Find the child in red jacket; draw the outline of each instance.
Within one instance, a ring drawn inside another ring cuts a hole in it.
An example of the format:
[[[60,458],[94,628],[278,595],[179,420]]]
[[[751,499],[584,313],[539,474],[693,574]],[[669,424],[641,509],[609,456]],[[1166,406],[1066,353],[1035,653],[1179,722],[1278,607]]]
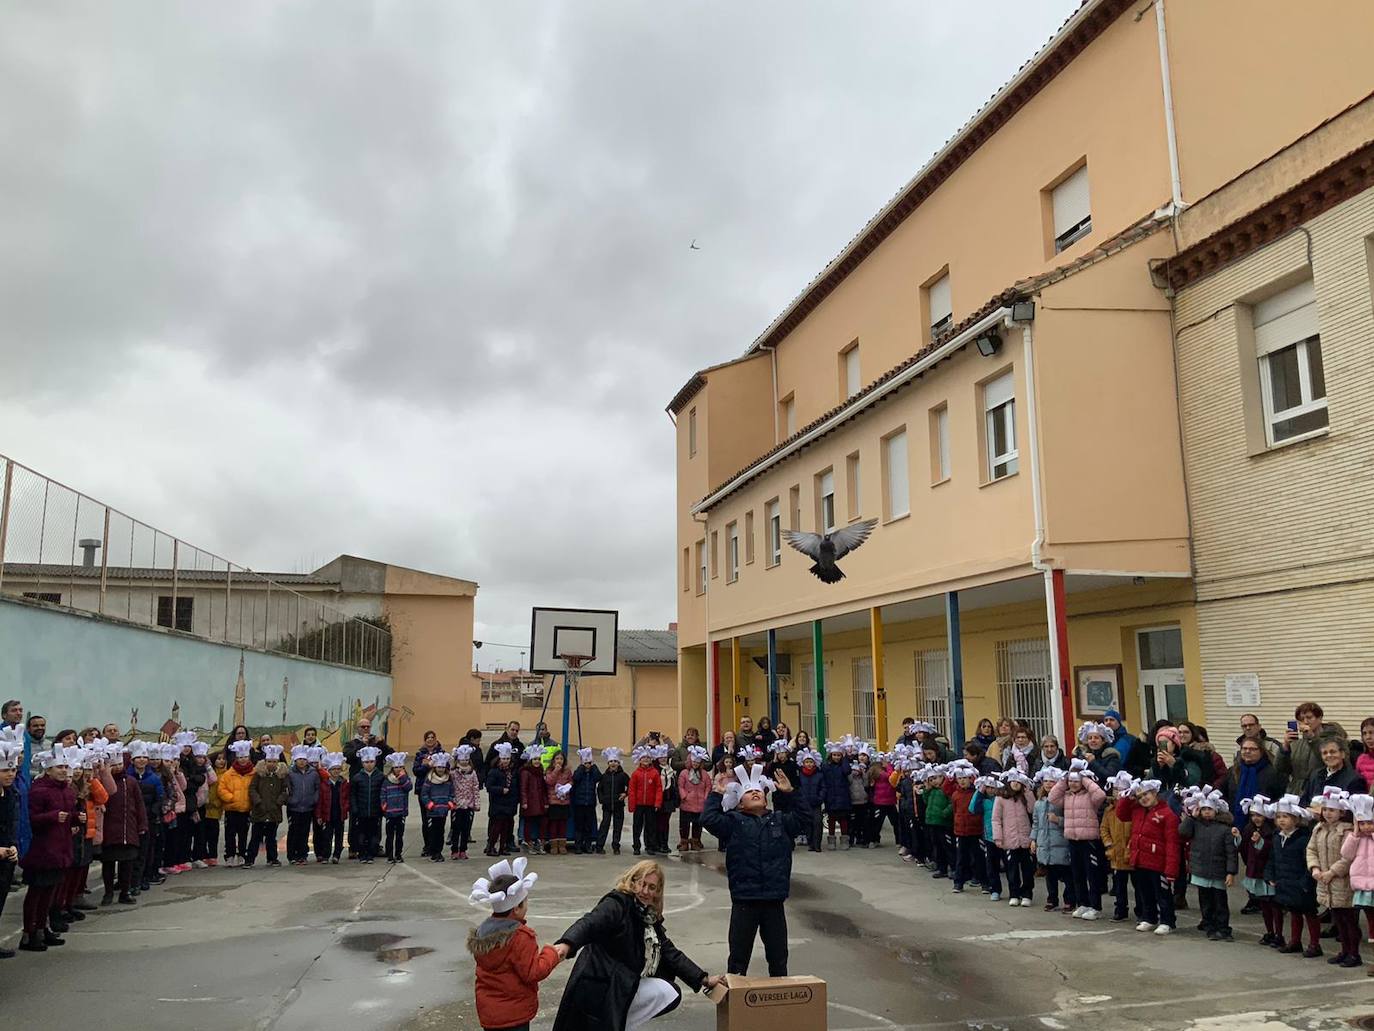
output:
[[[1130,860],[1133,867],[1132,878],[1142,918],[1135,929],[1142,932],[1154,931],[1157,935],[1169,935],[1175,927],[1174,899],[1169,874],[1178,869],[1180,857],[1179,819],[1170,807],[1159,800],[1160,780],[1143,780],[1135,783],[1116,804],[1118,819],[1131,824]]]
[[[475,1001],[479,1021],[484,1030],[527,1028],[538,1012],[538,983],[546,978],[566,955],[566,947],[539,946],[535,933],[526,924],[528,894],[537,879],[537,873],[525,873],[527,860],[520,856],[513,863],[504,860],[489,868],[488,877],[476,880],[469,897],[471,904],[491,907],[493,915],[469,933],[467,946],[475,961]]]
[[[953,812],[953,830],[956,842],[956,859],[953,892],[962,893],[966,882],[979,880],[976,875],[980,868],[981,845],[984,829],[982,814],[970,812],[970,804],[976,793],[974,782],[978,774],[975,766],[965,760],[959,760],[950,765],[950,775],[945,778],[942,787],[944,793],[951,801]]]
[[[641,855],[641,838],[651,853],[656,851],[656,824],[657,810],[662,801],[662,779],[654,760],[652,749],[640,746],[631,753],[637,765],[631,777],[627,802],[628,808],[633,815],[633,855]]]

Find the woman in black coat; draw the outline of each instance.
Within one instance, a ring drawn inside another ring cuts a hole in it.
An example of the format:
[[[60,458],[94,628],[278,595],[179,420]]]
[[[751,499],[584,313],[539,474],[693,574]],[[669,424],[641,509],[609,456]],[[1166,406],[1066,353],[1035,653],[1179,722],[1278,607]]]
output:
[[[682,993],[674,982],[679,979],[695,991],[716,986],[723,978],[709,975],[675,947],[664,931],[662,912],[664,874],[658,863],[648,860],[635,864],[619,878],[614,889],[560,937],[554,946],[564,957],[579,954],[559,1005],[553,1031],[635,1031],[653,1018],[677,1008]]]

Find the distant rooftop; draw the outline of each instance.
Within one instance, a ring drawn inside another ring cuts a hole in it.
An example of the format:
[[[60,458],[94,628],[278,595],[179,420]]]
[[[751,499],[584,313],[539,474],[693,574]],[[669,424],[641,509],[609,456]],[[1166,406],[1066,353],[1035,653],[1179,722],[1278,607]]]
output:
[[[677,633],[673,630],[661,630],[632,629],[618,631],[618,657],[621,662],[632,665],[641,664],[675,664],[677,660]]]

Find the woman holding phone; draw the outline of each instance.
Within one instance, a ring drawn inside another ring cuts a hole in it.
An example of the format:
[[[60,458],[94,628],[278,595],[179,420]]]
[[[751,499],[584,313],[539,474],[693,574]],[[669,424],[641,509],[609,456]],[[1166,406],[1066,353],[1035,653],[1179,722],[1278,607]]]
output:
[[[1346,733],[1340,723],[1323,722],[1323,710],[1316,702],[1305,702],[1296,707],[1294,720],[1289,721],[1279,755],[1278,767],[1280,774],[1287,778],[1287,793],[1302,794],[1315,771],[1323,768],[1321,745],[1328,740],[1336,741],[1348,752],[1349,745]]]

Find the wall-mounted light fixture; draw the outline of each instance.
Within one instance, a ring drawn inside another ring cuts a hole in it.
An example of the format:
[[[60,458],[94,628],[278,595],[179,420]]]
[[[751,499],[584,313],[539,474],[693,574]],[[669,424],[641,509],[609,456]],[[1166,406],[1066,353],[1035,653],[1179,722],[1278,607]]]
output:
[[[979,353],[986,358],[996,355],[1001,348],[1002,340],[999,334],[995,331],[990,331],[977,337],[975,343]]]
[[[1034,321],[1035,315],[1035,302],[1030,300],[1021,300],[1013,303],[1011,307],[1011,320],[1018,323]]]

